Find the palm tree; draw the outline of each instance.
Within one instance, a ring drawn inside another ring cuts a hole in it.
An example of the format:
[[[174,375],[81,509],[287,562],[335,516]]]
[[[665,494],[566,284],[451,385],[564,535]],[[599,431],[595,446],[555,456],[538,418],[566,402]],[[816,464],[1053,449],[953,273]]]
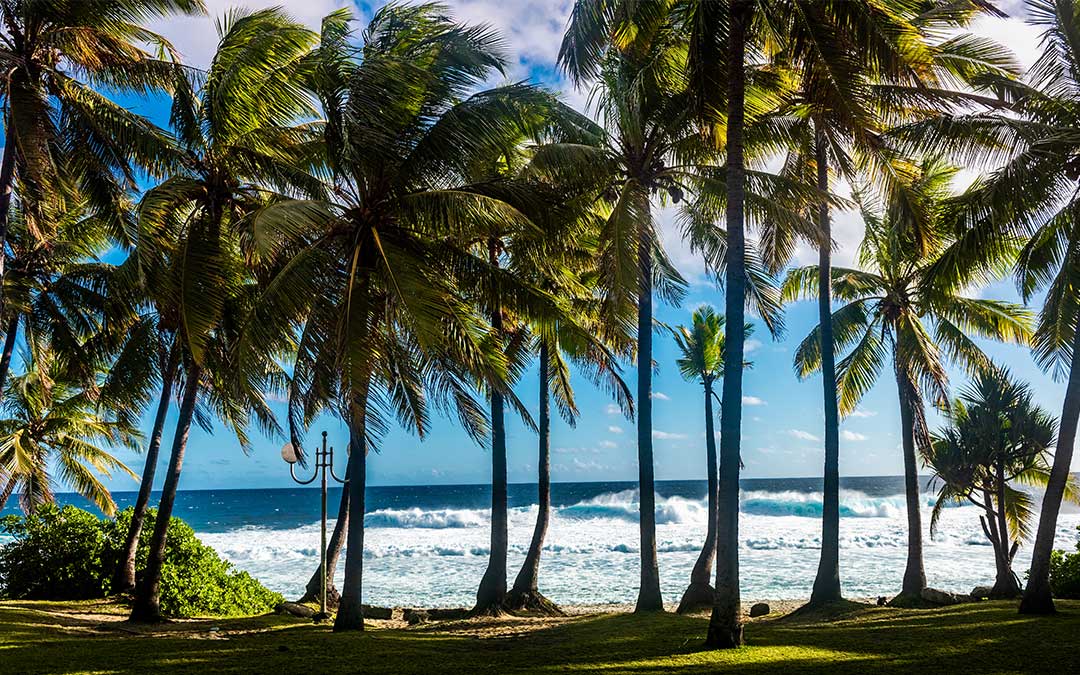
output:
[[[1055,611],[1049,583],[1049,568],[1061,502],[1066,492],[1080,414],[1080,310],[1075,289],[1078,282],[1078,230],[1075,226],[1080,207],[1074,188],[1077,172],[1075,132],[1080,126],[1080,117],[1076,113],[1077,69],[1080,65],[1080,28],[1075,21],[1080,5],[1074,0],[1040,0],[1027,3],[1028,21],[1043,29],[1043,52],[1022,83],[999,78],[986,78],[985,87],[1003,94],[1011,103],[1009,116],[992,113],[944,116],[898,130],[896,136],[906,148],[941,147],[966,161],[983,160],[998,167],[957,200],[963,208],[962,232],[938,264],[943,280],[951,281],[962,272],[993,269],[998,254],[1022,246],[1015,270],[1018,288],[1026,301],[1046,291],[1032,345],[1037,363],[1067,381],[1051,475],[1044,494],[1029,575],[1020,609],[1024,613],[1043,614]]]
[[[708,523],[705,543],[691,573],[691,581],[680,602],[678,612],[685,613],[704,607],[712,607],[714,600],[714,590],[711,583],[717,543],[716,530],[719,515],[717,501],[718,480],[716,438],[714,427],[713,399],[717,397],[714,386],[718,378],[722,378],[724,371],[725,317],[717,314],[711,306],[702,305],[692,315],[693,329],[681,326],[671,331],[681,354],[678,363],[680,372],[687,381],[698,381],[704,388],[705,432],[708,486]],[[744,333],[747,337],[753,333],[753,325],[745,324]]]
[[[154,279],[153,293],[169,302],[158,310],[176,323],[184,378],[178,419],[146,567],[136,589],[131,620],[152,621],[160,620],[159,589],[167,532],[183,462],[189,429],[200,399],[233,428],[244,448],[249,443],[244,430],[253,416],[269,434],[279,430],[263,396],[274,377],[280,378],[273,356],[287,351],[289,335],[283,331],[271,336],[268,320],[252,313],[259,304],[257,280],[250,277],[244,264],[252,255],[243,249],[248,241],[242,234],[241,221],[267,198],[266,184],[313,190],[314,181],[304,172],[306,153],[300,142],[309,138],[304,129],[288,127],[299,118],[314,116],[313,103],[297,84],[317,36],[290,20],[277,9],[247,13],[235,10],[219,23],[220,44],[207,73],[185,70],[175,83],[171,118],[177,138],[180,171],[145,193],[138,209],[138,238],[135,255],[145,279]],[[263,342],[253,346],[245,332],[247,318],[268,326],[259,332]],[[208,423],[207,414],[199,413],[200,423]]]
[[[990,598],[1014,598],[1020,595],[1021,585],[1011,565],[1020,544],[1030,537],[1034,514],[1032,497],[1026,492],[1011,485],[1015,482],[1035,486],[1045,486],[1050,476],[1048,454],[1056,432],[1056,419],[1034,403],[1030,386],[1013,380],[1004,369],[992,368],[979,373],[953,404],[948,426],[934,434],[922,457],[941,483],[931,519],[931,534],[946,504],[971,503],[985,512],[979,517],[983,532],[995,550],[996,577]],[[1078,496],[1076,485],[1070,482],[1067,495],[1075,501]]]
[[[135,448],[140,438],[137,428],[120,418],[103,413],[97,404],[93,390],[67,379],[67,365],[44,345],[33,344],[24,358],[28,370],[8,383],[4,393],[3,408],[7,415],[0,422],[0,476],[9,481],[0,500],[0,510],[14,490],[18,490],[23,511],[31,513],[40,505],[54,502],[52,469],[56,470],[61,481],[111,517],[117,508],[108,490],[95,473],[110,477],[117,469],[136,478],[133,472],[109,452],[110,448],[120,446]]]
[[[263,209],[253,221],[253,237],[261,256],[286,262],[264,296],[282,306],[294,307],[305,317],[299,340],[294,390],[312,401],[331,401],[350,426],[349,513],[344,582],[334,630],[363,630],[362,589],[366,452],[395,419],[422,436],[428,432],[430,405],[453,412],[476,440],[488,434],[488,417],[472,396],[472,384],[482,383],[495,403],[502,399],[525,411],[509,387],[525,362],[508,358],[499,325],[502,316],[527,316],[545,324],[559,314],[554,298],[518,281],[511,270],[502,268],[496,243],[501,234],[530,224],[523,211],[540,212],[544,199],[532,195],[538,186],[486,171],[482,180],[474,180],[481,167],[494,167],[542,123],[552,96],[525,85],[508,85],[468,95],[504,64],[490,30],[454,24],[439,5],[389,6],[377,12],[363,33],[363,45],[354,52],[347,42],[346,15],[332,15],[323,26],[323,45],[315,56],[313,84],[327,117],[320,130],[324,152],[319,168],[331,189],[325,198],[286,200]],[[505,554],[505,533],[497,528],[498,505],[494,503],[492,561]],[[478,599],[480,610],[498,611],[505,596],[505,561],[503,557],[502,593]],[[497,475],[500,434],[493,428],[493,464]]]
[[[934,159],[925,160],[906,194],[918,196],[917,208],[928,217],[930,242],[937,242],[927,254],[920,254],[913,231],[897,220],[908,210],[890,202],[879,212],[864,202],[862,212],[867,234],[860,248],[860,263],[866,270],[833,268],[831,280],[836,299],[846,303],[830,316],[837,351],[851,350],[838,364],[839,414],[848,415],[879,377],[891,354],[899,396],[908,522],[908,558],[899,602],[918,597],[926,585],[922,554],[922,532],[916,447],[925,448],[929,442],[923,399],[924,392],[937,407],[948,405],[946,362],[951,361],[974,373],[990,364],[988,359],[971,335],[1025,345],[1030,337],[1029,313],[1020,306],[1000,301],[965,297],[956,286],[941,282],[935,273],[951,224],[944,201],[949,195],[948,186],[956,170]],[[790,271],[783,288],[785,302],[818,293],[818,269],[812,266]],[[815,327],[799,346],[795,358],[797,373],[803,377],[821,368],[820,327]]]
[[[654,290],[673,303],[681,299],[684,282],[668,261],[657,236],[652,213],[652,197],[662,192],[675,200],[681,199],[686,174],[693,173],[681,163],[678,150],[697,146],[691,122],[677,31],[666,16],[654,21],[633,14],[633,8],[616,9],[616,3],[577,2],[560,51],[560,62],[576,84],[598,76],[597,100],[605,131],[599,144],[580,153],[591,158],[594,170],[607,172],[613,207],[601,232],[599,257],[600,284],[607,294],[605,313],[618,323],[631,303],[637,303],[637,432],[640,508],[640,581],[636,612],[663,611],[656,547],[654,467],[652,428],[652,347]]]
[[[0,3],[0,20],[5,28],[0,38],[0,59],[6,73],[0,85],[5,140],[0,168],[0,250],[7,236],[13,188],[18,184],[23,207],[39,216],[33,221],[42,227],[31,232],[36,238],[50,238],[54,219],[68,211],[72,188],[97,211],[123,200],[124,192],[136,187],[129,161],[158,172],[167,153],[167,139],[153,125],[102,95],[95,87],[114,91],[147,93],[168,88],[175,55],[167,40],[143,27],[146,23],[178,12],[189,13],[204,12],[202,0],[111,0],[107,2],[58,3],[25,1]],[[0,258],[0,283],[4,277],[4,261]],[[148,44],[160,57],[141,47]]]

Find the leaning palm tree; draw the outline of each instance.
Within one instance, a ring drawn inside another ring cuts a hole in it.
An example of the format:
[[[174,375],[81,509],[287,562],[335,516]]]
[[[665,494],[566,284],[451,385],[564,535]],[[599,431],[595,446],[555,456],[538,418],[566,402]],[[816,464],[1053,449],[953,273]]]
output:
[[[1027,3],[1028,21],[1043,29],[1043,52],[1022,83],[988,77],[984,84],[1011,100],[1011,114],[948,115],[898,130],[897,136],[907,148],[943,148],[965,162],[982,160],[997,168],[958,199],[964,218],[960,235],[937,265],[945,282],[973,269],[995,271],[998,254],[1022,245],[1015,272],[1019,290],[1025,301],[1046,293],[1032,345],[1038,365],[1067,380],[1051,476],[1043,498],[1028,580],[1020,612],[1039,614],[1055,611],[1049,583],[1049,570],[1060,506],[1067,487],[1080,415],[1080,306],[1075,289],[1080,281],[1080,230],[1076,226],[1080,205],[1074,185],[1077,177],[1078,79],[1080,68],[1080,4],[1074,0],[1038,0]]]
[[[482,384],[494,404],[504,400],[524,412],[510,385],[526,361],[508,357],[500,317],[528,317],[545,325],[559,315],[556,301],[502,267],[497,241],[504,232],[530,226],[524,211],[539,212],[552,191],[531,197],[539,186],[488,172],[474,180],[481,167],[495,167],[542,123],[553,97],[529,86],[513,84],[469,94],[504,64],[491,30],[452,23],[440,5],[389,5],[376,13],[365,30],[359,50],[348,44],[347,15],[335,14],[324,23],[323,44],[314,58],[312,86],[327,117],[320,129],[323,152],[317,167],[331,188],[326,195],[279,202],[264,209],[252,220],[253,240],[262,259],[281,262],[281,270],[263,297],[270,304],[295,308],[304,319],[298,340],[295,392],[331,402],[350,426],[349,509],[345,570],[335,630],[363,630],[362,597],[366,453],[395,419],[422,436],[428,432],[430,405],[454,413],[475,439],[486,437],[489,418],[473,397],[472,384]],[[505,596],[505,559],[501,587],[493,573],[490,596],[478,597],[479,611],[499,611]],[[505,532],[494,526],[499,506],[493,502],[492,561],[505,554]],[[493,468],[497,474],[501,436],[493,427]],[[251,341],[260,342],[260,325],[251,325]]]
[[[0,476],[5,482],[5,490],[0,496],[0,510],[14,490],[18,492],[22,509],[29,514],[42,504],[54,502],[53,484],[56,479],[85,498],[110,517],[115,513],[116,506],[108,489],[97,474],[109,477],[117,470],[135,478],[135,474],[109,451],[114,447],[136,448],[140,438],[137,428],[129,421],[103,411],[97,404],[94,390],[68,378],[67,365],[44,345],[33,343],[24,357],[26,372],[12,379],[5,389],[3,401],[4,418],[0,420]]]
[[[1032,496],[1012,484],[1045,487],[1050,476],[1049,451],[1056,432],[1056,419],[1033,402],[1033,393],[1029,385],[1013,380],[1004,369],[992,368],[980,372],[952,405],[948,425],[933,436],[922,457],[941,483],[931,518],[931,535],[947,504],[971,504],[982,510],[980,524],[995,553],[996,578],[990,593],[990,598],[1014,598],[1020,595],[1021,584],[1011,565],[1022,542],[1030,538],[1034,514]],[[1078,495],[1076,485],[1070,481],[1067,494],[1074,502]]]
[[[830,316],[837,352],[851,350],[837,365],[840,415],[851,413],[891,359],[899,396],[908,527],[908,555],[899,602],[917,598],[926,586],[922,552],[922,530],[916,449],[929,445],[923,400],[924,394],[938,407],[948,406],[946,363],[951,361],[974,373],[989,365],[989,359],[971,336],[1024,344],[1030,339],[1030,315],[1024,308],[1011,303],[963,296],[958,288],[942,282],[934,275],[952,223],[944,204],[955,169],[933,159],[924,160],[906,194],[919,196],[918,208],[927,216],[936,246],[926,254],[920,254],[912,229],[897,221],[907,210],[889,202],[880,211],[864,201],[862,211],[867,233],[859,251],[862,269],[833,268],[831,280],[836,299],[846,303]],[[817,296],[819,273],[814,266],[790,270],[783,287],[785,301]],[[797,373],[803,377],[821,368],[820,327],[815,327],[799,346],[795,356]]]
[[[707,478],[707,531],[705,543],[691,573],[690,585],[684,592],[678,608],[680,614],[713,605],[715,592],[711,583],[717,544],[718,499],[718,474],[713,402],[717,395],[714,388],[716,381],[724,374],[725,317],[716,313],[712,306],[702,305],[692,315],[693,328],[682,326],[671,330],[681,355],[678,360],[679,370],[685,380],[700,382],[704,391],[705,431]],[[752,324],[744,324],[744,335],[749,336],[753,331]]]
[[[17,181],[23,207],[40,215],[34,237],[49,239],[53,220],[68,209],[71,188],[99,210],[123,200],[125,191],[136,187],[130,162],[159,173],[169,148],[164,134],[144,119],[99,93],[103,87],[116,92],[146,93],[167,88],[176,58],[167,40],[143,27],[148,23],[174,13],[204,12],[203,0],[123,0],[59,3],[24,0],[0,4],[0,20],[5,28],[0,38],[0,58],[6,73],[0,85],[5,140],[0,168],[0,250],[6,237],[13,191]],[[0,282],[4,276],[4,261],[0,258]]]
[[[253,417],[270,434],[279,430],[265,399],[266,388],[281,376],[273,356],[287,352],[290,334],[283,330],[270,337],[270,322],[251,314],[258,305],[258,279],[252,278],[246,264],[251,256],[240,222],[269,196],[265,186],[279,185],[283,189],[317,189],[316,182],[305,173],[308,152],[301,142],[310,138],[304,128],[290,127],[298,118],[314,116],[314,103],[296,83],[307,72],[305,60],[318,37],[275,9],[252,12],[232,11],[218,26],[220,43],[207,72],[183,71],[175,83],[171,118],[178,141],[179,171],[145,193],[137,211],[138,237],[134,254],[148,289],[166,302],[157,311],[176,323],[183,380],[179,414],[146,567],[136,590],[131,619],[143,621],[160,620],[160,579],[168,527],[181,472],[189,429],[200,401],[236,430],[242,445],[247,447],[246,428]],[[247,319],[264,323],[262,352],[243,339]],[[208,424],[205,407],[198,418]]]

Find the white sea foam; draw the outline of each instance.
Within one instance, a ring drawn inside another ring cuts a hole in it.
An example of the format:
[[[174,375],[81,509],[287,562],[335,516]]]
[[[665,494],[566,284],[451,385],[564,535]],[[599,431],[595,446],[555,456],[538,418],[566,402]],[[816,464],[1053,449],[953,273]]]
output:
[[[489,548],[488,515],[483,509],[381,509],[366,516],[364,600],[378,604],[469,605],[486,565]],[[542,559],[542,590],[559,603],[631,602],[636,597],[639,499],[634,490],[605,494],[554,510]],[[746,598],[798,598],[807,596],[816,570],[820,540],[820,493],[745,491],[741,495],[740,540],[743,593]],[[900,586],[908,542],[903,495],[876,497],[845,489],[841,494],[841,572],[846,594],[855,597],[894,593]],[[286,595],[297,595],[318,564],[319,526],[312,524],[286,530],[246,527],[228,532],[199,535],[228,559]],[[936,587],[964,591],[992,580],[994,564],[978,525],[979,511],[973,507],[958,507],[944,513],[935,537],[925,541],[925,563],[929,582]],[[674,600],[682,593],[705,536],[706,501],[673,497],[657,499],[657,544],[665,599]],[[509,510],[510,578],[523,560],[534,526],[536,506]],[[1066,513],[1060,517],[1058,546],[1073,548],[1080,514]],[[1030,557],[1030,546],[1023,547],[1014,566],[1023,571]]]

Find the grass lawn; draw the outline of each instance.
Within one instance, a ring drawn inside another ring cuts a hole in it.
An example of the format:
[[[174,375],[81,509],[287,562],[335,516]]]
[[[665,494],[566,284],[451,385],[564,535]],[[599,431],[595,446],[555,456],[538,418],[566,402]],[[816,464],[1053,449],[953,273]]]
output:
[[[0,607],[0,673],[230,673],[234,672],[299,673],[591,672],[620,673],[812,672],[821,673],[996,673],[1013,672],[1080,673],[1080,602],[1060,602],[1057,616],[1035,618],[1018,616],[1013,603],[987,602],[927,610],[906,610],[849,604],[812,617],[785,617],[747,625],[748,647],[733,652],[702,651],[707,618],[672,616],[594,615],[555,620],[512,618],[433,623],[409,628],[373,629],[361,634],[333,634],[329,628],[282,616],[180,622],[148,630],[119,621],[123,609],[108,603],[1,602]]]

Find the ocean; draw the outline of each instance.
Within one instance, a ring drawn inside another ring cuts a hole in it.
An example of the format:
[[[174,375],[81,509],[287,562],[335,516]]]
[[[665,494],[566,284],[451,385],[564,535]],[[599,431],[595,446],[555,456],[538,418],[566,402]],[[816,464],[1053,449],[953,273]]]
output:
[[[488,558],[489,487],[481,485],[368,487],[364,579],[364,601],[375,605],[470,606]],[[584,605],[634,602],[638,578],[638,495],[633,482],[556,483],[552,486],[553,514],[541,563],[540,590],[557,603]],[[317,488],[180,491],[174,513],[188,522],[202,538],[236,566],[251,573],[270,588],[291,597],[298,596],[319,562],[319,498]],[[808,598],[818,561],[820,544],[821,480],[795,478],[742,480],[739,563],[744,600]],[[866,477],[841,479],[841,576],[847,597],[869,597],[894,594],[900,589],[906,554],[906,525],[901,477]],[[979,509],[969,506],[948,508],[933,538],[928,534],[932,493],[924,491],[925,567],[930,586],[961,593],[994,580],[993,553],[978,524]],[[678,602],[705,535],[705,481],[658,481],[657,539],[664,600]],[[536,513],[536,485],[515,483],[509,487],[510,520],[509,584],[518,570],[529,544]],[[1057,547],[1074,549],[1080,510],[1067,505],[1059,521]],[[1015,568],[1022,577],[1030,557],[1030,543],[1020,549]],[[134,491],[113,494],[121,509],[134,502]],[[335,517],[341,488],[334,488],[328,498],[331,518]],[[61,495],[61,500],[86,506],[77,496]]]

